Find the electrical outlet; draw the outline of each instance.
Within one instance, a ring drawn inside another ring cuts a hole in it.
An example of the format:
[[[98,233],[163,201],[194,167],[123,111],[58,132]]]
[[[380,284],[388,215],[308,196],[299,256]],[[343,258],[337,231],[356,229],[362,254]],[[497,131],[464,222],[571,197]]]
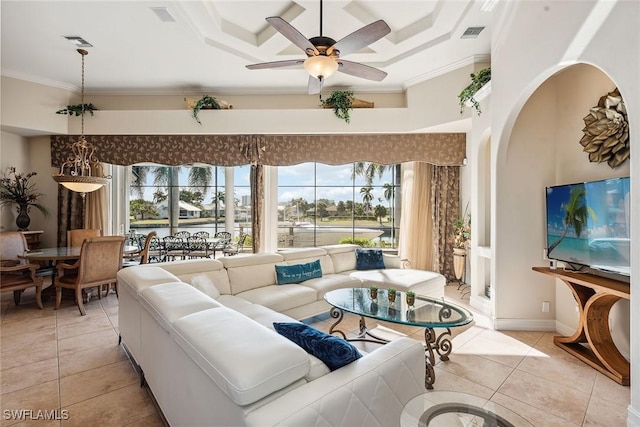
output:
[[[542,306],[542,312],[546,313],[549,312],[550,306],[550,302],[548,301],[543,301]]]

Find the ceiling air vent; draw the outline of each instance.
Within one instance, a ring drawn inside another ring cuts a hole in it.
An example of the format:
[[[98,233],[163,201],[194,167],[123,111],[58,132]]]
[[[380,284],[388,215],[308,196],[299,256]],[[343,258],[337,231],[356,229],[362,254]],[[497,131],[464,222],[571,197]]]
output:
[[[78,47],[84,47],[82,48],[89,47],[93,47],[93,45],[86,41],[86,40],[79,36],[62,36],[66,39],[71,42]]]
[[[468,27],[464,32],[461,37],[462,38],[477,38],[480,33],[485,27]]]

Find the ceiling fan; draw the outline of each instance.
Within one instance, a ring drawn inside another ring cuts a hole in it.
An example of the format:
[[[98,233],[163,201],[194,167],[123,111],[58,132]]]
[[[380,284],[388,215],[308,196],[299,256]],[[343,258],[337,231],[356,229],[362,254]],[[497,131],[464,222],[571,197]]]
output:
[[[320,35],[308,39],[295,28],[281,17],[269,17],[265,20],[285,37],[305,52],[308,58],[302,59],[278,61],[246,65],[250,70],[287,67],[302,64],[309,75],[308,94],[319,94],[322,89],[323,81],[336,71],[362,78],[377,81],[381,81],[386,77],[387,73],[376,68],[359,63],[345,60],[340,57],[357,51],[382,38],[391,31],[389,27],[384,20],[379,20],[363,27],[336,42],[335,40],[322,34],[323,13],[322,9],[323,5],[320,0]]]

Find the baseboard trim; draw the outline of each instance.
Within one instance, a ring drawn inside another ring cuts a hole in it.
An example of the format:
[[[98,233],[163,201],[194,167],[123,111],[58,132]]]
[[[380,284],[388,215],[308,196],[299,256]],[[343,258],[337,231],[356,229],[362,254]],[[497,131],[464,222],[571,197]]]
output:
[[[636,410],[630,405],[629,404],[628,409],[627,427],[640,427],[640,412]]]
[[[496,318],[493,323],[496,330],[532,331],[556,331],[556,320],[524,319],[502,319]]]

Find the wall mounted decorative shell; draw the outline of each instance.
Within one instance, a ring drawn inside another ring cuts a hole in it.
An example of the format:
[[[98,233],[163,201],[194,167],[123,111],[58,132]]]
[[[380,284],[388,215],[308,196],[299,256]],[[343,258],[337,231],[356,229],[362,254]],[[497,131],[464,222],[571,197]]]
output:
[[[617,87],[613,92],[601,97],[597,106],[590,109],[590,113],[583,119],[585,123],[584,134],[579,143],[584,147],[583,151],[589,153],[589,161],[594,162],[607,162],[611,168],[617,167],[630,157],[630,147],[627,114],[624,102]]]

